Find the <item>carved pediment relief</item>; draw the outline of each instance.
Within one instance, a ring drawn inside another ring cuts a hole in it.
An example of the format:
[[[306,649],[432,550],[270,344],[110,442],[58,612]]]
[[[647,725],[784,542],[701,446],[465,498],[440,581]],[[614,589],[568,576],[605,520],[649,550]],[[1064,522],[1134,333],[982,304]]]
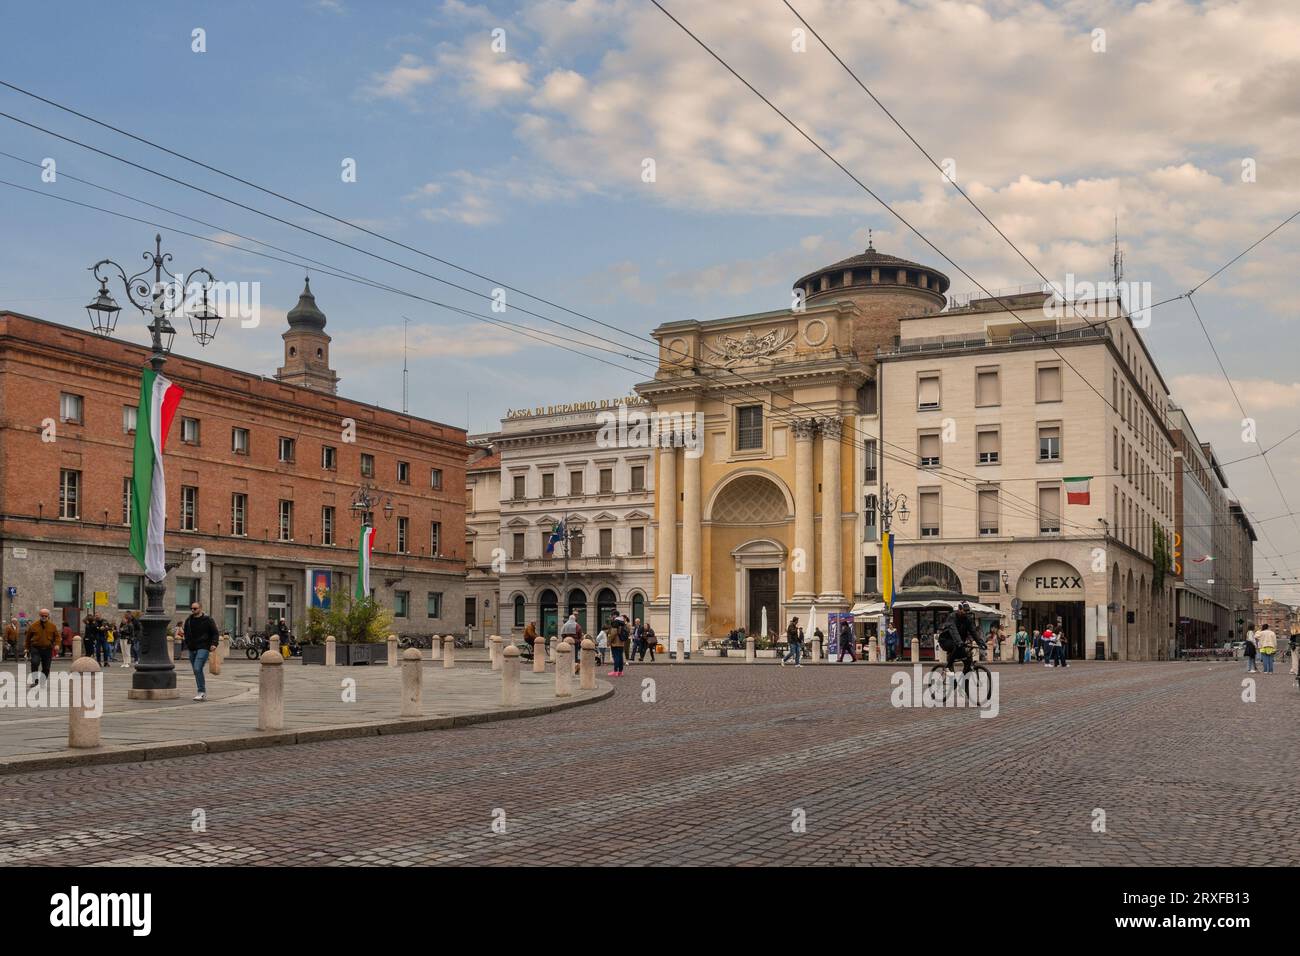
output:
[[[703,343],[705,349],[727,366],[759,361],[776,361],[778,356],[794,350],[795,329],[775,328],[761,336],[749,328],[740,336],[723,334]]]

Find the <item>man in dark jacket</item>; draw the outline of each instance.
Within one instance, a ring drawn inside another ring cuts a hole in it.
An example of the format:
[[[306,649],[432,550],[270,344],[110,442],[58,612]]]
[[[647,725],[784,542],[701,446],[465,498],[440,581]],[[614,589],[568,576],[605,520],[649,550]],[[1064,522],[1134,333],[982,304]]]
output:
[[[39,681],[38,669],[48,681],[52,655],[60,640],[59,630],[50,619],[50,610],[42,608],[39,613],[39,618],[30,625],[26,631],[24,648],[30,657],[33,674],[32,685]]]
[[[958,661],[964,662],[963,670],[969,670],[972,660],[966,643],[973,641],[983,648],[985,643],[975,622],[968,603],[963,600],[948,617],[939,636],[939,644],[948,655],[948,665],[951,670]]]
[[[197,601],[191,604],[191,614],[185,621],[183,630],[185,647],[189,652],[198,692],[194,701],[206,701],[206,688],[204,676],[204,667],[211,652],[218,647],[220,635],[214,620],[202,612],[201,606]]]
[[[86,622],[85,639],[86,644],[85,653],[104,667],[110,662],[107,658],[109,653],[109,646],[107,641],[108,631],[108,624],[97,612],[93,612]]]

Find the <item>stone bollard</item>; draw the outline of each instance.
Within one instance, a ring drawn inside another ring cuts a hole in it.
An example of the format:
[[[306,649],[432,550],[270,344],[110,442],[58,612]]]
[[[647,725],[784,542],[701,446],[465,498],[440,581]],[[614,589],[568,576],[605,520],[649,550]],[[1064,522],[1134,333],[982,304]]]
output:
[[[325,643],[325,654],[324,663],[326,667],[335,667],[337,660],[337,643],[335,635],[327,635]]]
[[[1013,640],[1005,639],[1001,643],[1001,660],[1005,663],[1012,662],[1014,654]]]
[[[266,731],[273,730],[282,730],[284,725],[284,659],[276,648],[262,654],[260,659],[261,665],[259,677],[259,712],[257,729]]]
[[[822,638],[815,636],[811,640],[811,663],[820,663],[822,656]]]
[[[534,645],[533,673],[544,673],[545,671],[547,656],[547,651],[544,638],[540,637],[535,638]]]
[[[420,717],[422,712],[421,696],[422,692],[422,659],[419,649],[409,648],[402,653],[401,668],[401,717]]]
[[[431,639],[431,649],[430,660],[435,662],[440,660],[443,637],[434,634]]]
[[[176,643],[174,635],[172,633],[168,632],[166,636],[166,641],[168,654],[168,658],[174,663],[176,660]]]
[[[389,667],[398,667],[401,662],[398,651],[398,637],[394,634],[389,634],[387,638],[387,649],[386,651],[387,663]]]
[[[74,635],[72,647],[72,655],[74,662],[80,659],[84,656],[83,640],[82,635]]]
[[[580,689],[585,690],[595,689],[596,683],[595,650],[595,644],[589,637],[582,640],[581,661]]]
[[[449,669],[454,667],[455,661],[455,639],[453,635],[449,635],[445,637],[443,644],[443,665],[444,669]]]
[[[100,720],[102,715],[102,678],[96,679],[102,668],[93,658],[81,657],[74,660],[70,669],[80,687],[72,690],[70,696],[68,743],[69,748],[91,748],[101,746]],[[91,716],[86,705],[89,699],[100,709],[100,715]],[[98,684],[91,693],[87,693],[88,685]]]
[[[554,664],[555,658],[555,638],[554,636],[547,640],[547,661]]]
[[[515,645],[511,644],[502,650],[502,677],[500,702],[502,706],[515,706],[519,704],[521,699],[520,690],[520,651]]]
[[[224,634],[219,638],[218,651],[219,660],[223,662],[228,659],[230,651],[230,643],[231,639],[229,634]]]
[[[282,653],[280,649],[281,645],[279,636],[275,635],[270,638],[269,643],[269,650],[279,655]]]
[[[755,638],[747,635],[745,643],[745,659],[746,663],[753,663],[756,661]]]
[[[913,663],[919,662],[920,658],[920,643],[918,638],[912,638],[910,646],[910,651],[911,655],[910,660]]]
[[[503,640],[499,635],[491,635],[489,639],[489,645],[491,668],[494,672],[502,669]]]
[[[555,696],[560,697],[566,697],[571,696],[573,646],[565,640],[557,644],[556,651],[555,682]]]
[[[866,640],[864,651],[864,659],[869,663],[873,663],[877,662],[877,644],[875,638],[873,637]]]

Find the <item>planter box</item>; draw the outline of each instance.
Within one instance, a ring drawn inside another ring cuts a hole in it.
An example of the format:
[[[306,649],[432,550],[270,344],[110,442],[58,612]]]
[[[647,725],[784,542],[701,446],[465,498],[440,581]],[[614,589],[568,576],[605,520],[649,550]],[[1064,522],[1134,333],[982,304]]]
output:
[[[757,658],[776,659],[781,653],[776,649],[760,649],[755,652]]]
[[[385,642],[371,644],[351,643],[335,643],[336,666],[345,666],[363,664],[387,663],[387,646]],[[303,645],[301,659],[303,664],[325,665],[326,647],[323,643],[319,645]]]
[[[303,644],[301,650],[301,660],[304,665],[311,664],[324,665],[326,648],[325,644]]]
[[[704,657],[711,657],[716,658],[725,656],[726,652],[722,649],[703,649],[702,653]]]

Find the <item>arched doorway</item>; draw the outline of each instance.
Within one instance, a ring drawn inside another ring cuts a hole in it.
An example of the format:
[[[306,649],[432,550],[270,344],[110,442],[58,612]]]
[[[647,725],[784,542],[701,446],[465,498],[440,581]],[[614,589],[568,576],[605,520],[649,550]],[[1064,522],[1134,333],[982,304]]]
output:
[[[568,598],[566,603],[565,620],[572,614],[577,614],[577,621],[585,634],[587,627],[587,596],[585,591],[579,588],[569,590]]]
[[[1125,575],[1123,615],[1124,643],[1125,653],[1123,659],[1128,660],[1139,660],[1139,655],[1134,636],[1135,629],[1130,620],[1131,614],[1135,619],[1134,606],[1134,578],[1131,570]]]
[[[1139,598],[1139,606],[1137,611],[1139,638],[1143,660],[1155,660],[1154,647],[1149,623],[1150,605],[1149,599],[1150,595],[1146,583],[1145,574],[1138,577],[1137,586],[1137,594]]]
[[[541,632],[542,636],[551,637],[556,636],[558,632],[558,604],[556,592],[550,589],[545,589],[539,594],[538,601]]]
[[[633,609],[631,613],[634,620],[639,620],[646,624],[645,607],[645,596],[637,591],[632,597],[631,605]]]
[[[1021,602],[1021,621],[1029,632],[1050,628],[1063,636],[1069,659],[1082,659],[1085,655],[1085,620],[1086,598],[1082,575],[1071,565],[1058,559],[1046,559],[1031,564],[1022,573],[1017,584],[1016,595]]]
[[[617,606],[616,595],[610,588],[602,588],[597,595],[597,616],[598,626],[601,630],[607,627]]]
[[[521,594],[516,594],[513,600],[513,626],[516,628],[524,628],[526,625],[526,602],[525,597]]]

